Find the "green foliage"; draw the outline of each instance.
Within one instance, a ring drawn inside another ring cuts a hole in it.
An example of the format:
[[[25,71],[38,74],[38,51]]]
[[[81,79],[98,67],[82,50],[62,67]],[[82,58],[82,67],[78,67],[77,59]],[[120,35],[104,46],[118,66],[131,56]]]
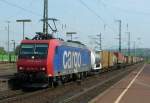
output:
[[[4,47],[0,47],[0,62],[3,61],[9,61],[9,57],[8,54],[4,49]],[[10,52],[10,57],[12,62],[15,62],[17,60],[17,56],[12,52]]]
[[[5,52],[4,47],[0,47],[0,54],[6,54],[6,50]]]
[[[8,54],[0,54],[0,61],[9,61],[9,58]],[[15,55],[10,54],[12,55],[10,55],[11,61],[11,62],[15,62],[17,60],[17,56]]]

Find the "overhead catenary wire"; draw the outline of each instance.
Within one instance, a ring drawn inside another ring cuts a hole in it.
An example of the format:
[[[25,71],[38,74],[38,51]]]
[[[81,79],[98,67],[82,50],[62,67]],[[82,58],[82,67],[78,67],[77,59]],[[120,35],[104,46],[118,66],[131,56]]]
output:
[[[10,2],[6,0],[0,0],[0,2],[2,2],[8,5],[19,9],[29,13],[33,15],[38,17],[41,16],[41,17],[43,16],[37,13],[22,7],[14,3]],[[32,2],[29,4],[32,4],[33,0]],[[59,22],[61,22],[60,20]],[[72,27],[71,26],[71,28],[72,28]]]
[[[106,5],[102,0],[98,0],[99,3],[97,3],[103,5],[103,6],[105,9],[106,11],[106,8],[108,12],[110,12],[107,7],[107,3]],[[115,15],[113,14],[109,15],[111,14],[107,13],[108,15],[113,17],[114,19],[115,17]]]
[[[105,23],[104,19],[99,15],[92,9],[84,2],[81,0],[77,0],[85,7],[92,13],[96,16],[104,23]]]
[[[7,0],[0,0],[0,2],[2,2],[8,5],[19,9],[29,13],[35,16],[39,16],[37,17],[41,16],[42,17],[42,15],[40,15],[40,14],[33,11],[25,8],[17,4],[11,2]],[[105,20],[92,9],[84,2],[82,1],[84,0],[77,0],[85,7],[92,13],[101,21],[105,24],[106,24],[107,27],[114,32],[116,31],[109,25],[109,24],[105,22]]]
[[[6,0],[0,0],[0,2],[2,2],[13,7],[20,9],[33,15],[38,16],[43,16],[35,12],[22,7],[14,3],[10,2]],[[81,0],[77,0],[83,5],[91,12],[96,16],[105,24],[112,30],[114,31],[113,28],[110,27],[100,15],[99,15],[92,9],[84,2]]]
[[[97,1],[101,2],[101,3],[104,7],[108,6],[106,7],[111,7],[111,9],[118,9],[117,10],[117,12],[119,11],[129,14],[144,15],[150,15],[150,12],[146,12],[133,10],[129,9],[131,10],[124,8],[122,8],[117,6],[111,5],[107,5],[103,0],[99,0]],[[115,10],[115,11],[116,11],[116,10]]]
[[[41,16],[41,15],[35,12],[22,7],[14,3],[10,2],[9,2],[6,0],[0,0],[0,2],[2,2],[13,7],[20,9],[33,15],[37,16]]]
[[[116,31],[107,23],[106,22],[102,17],[98,14],[91,8],[82,0],[78,0],[80,3],[81,4],[85,7],[92,13],[101,21],[110,29],[114,32]]]

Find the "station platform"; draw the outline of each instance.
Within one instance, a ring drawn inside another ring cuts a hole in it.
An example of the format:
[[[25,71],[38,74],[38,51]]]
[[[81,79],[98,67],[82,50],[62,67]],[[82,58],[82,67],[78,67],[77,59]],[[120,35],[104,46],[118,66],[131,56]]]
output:
[[[141,67],[140,67],[132,72],[127,76],[121,80],[105,91],[89,102],[90,103],[150,103],[150,64],[145,64]]]

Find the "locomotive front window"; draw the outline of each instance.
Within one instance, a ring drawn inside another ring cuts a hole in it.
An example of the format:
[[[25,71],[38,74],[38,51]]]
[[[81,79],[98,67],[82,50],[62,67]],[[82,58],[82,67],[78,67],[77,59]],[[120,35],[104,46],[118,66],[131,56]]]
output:
[[[35,54],[39,54],[42,55],[47,54],[48,46],[47,44],[36,44],[35,47]]]
[[[20,49],[20,53],[19,58],[32,58],[33,56],[37,59],[47,58],[45,57],[47,57],[48,49],[48,44],[22,44]]]
[[[24,44],[21,46],[21,50],[20,53],[23,54],[33,54],[34,52],[34,45],[30,44]]]

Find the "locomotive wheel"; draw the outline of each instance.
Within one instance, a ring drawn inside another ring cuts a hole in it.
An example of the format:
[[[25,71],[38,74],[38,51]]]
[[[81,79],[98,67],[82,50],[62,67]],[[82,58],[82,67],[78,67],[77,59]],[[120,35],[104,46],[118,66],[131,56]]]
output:
[[[36,75],[36,80],[39,82],[48,82],[48,77],[44,74],[46,73],[41,72]]]
[[[56,79],[52,78],[51,79],[50,83],[51,87],[55,87],[54,88],[58,86],[58,81],[57,83]]]
[[[53,80],[52,87],[54,87],[54,88],[58,86],[58,82],[54,81]]]
[[[77,80],[78,76],[78,74],[72,74],[72,80],[75,81]]]
[[[87,78],[87,72],[84,72],[83,74],[83,78]]]
[[[63,76],[59,76],[58,75],[57,80],[59,86],[63,85]]]
[[[58,82],[58,86],[62,86],[63,84],[61,80],[56,81]]]

